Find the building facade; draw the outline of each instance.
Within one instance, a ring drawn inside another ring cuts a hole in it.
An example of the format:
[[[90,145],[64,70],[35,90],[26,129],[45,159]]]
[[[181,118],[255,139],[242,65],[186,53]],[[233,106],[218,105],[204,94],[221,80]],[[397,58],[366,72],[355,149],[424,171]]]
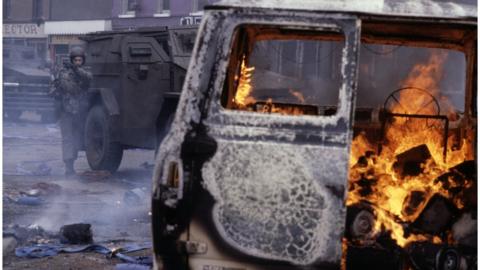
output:
[[[145,27],[191,25],[199,24],[202,17],[204,7],[219,0],[81,0],[3,0],[3,40],[4,48],[3,53],[4,61],[24,65],[43,65],[58,64],[66,58],[71,47],[83,44],[81,37],[90,32],[141,28]]]
[[[48,40],[45,31],[45,20],[48,16],[48,10],[49,0],[3,0],[3,60],[5,64],[12,68],[23,67],[35,68],[46,65],[48,58]]]
[[[119,0],[104,0],[100,1],[94,0],[50,0],[48,21],[45,22],[45,32],[48,36],[49,50],[49,58],[57,65],[68,58],[68,54],[71,47],[77,45],[82,45],[83,41],[79,38],[90,32],[103,31],[111,30],[111,15],[113,6],[113,2]]]
[[[145,27],[162,26],[194,25],[199,24],[202,17],[204,6],[215,2],[219,0],[115,0],[112,12],[112,29],[118,30],[123,29],[132,29]]]

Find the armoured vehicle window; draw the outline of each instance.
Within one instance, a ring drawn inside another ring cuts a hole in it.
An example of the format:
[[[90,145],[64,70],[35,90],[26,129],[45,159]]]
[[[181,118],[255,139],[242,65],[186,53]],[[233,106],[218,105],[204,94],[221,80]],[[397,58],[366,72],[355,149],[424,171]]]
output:
[[[166,35],[161,35],[159,36],[154,36],[155,40],[159,43],[162,48],[169,56],[171,55],[171,51],[169,47],[168,40]]]
[[[176,50],[175,54],[180,55],[190,54],[192,52],[195,41],[196,35],[196,30],[194,29],[183,29],[181,30],[173,30],[172,33],[173,31],[172,39],[176,46],[174,46],[175,50]]]
[[[133,56],[150,56],[152,54],[151,49],[150,47],[133,47],[133,46],[129,48],[130,50],[130,55]]]
[[[293,115],[332,115],[336,113],[337,109],[339,91],[341,84],[341,69],[342,49],[345,45],[343,33],[335,31],[321,31],[291,30],[260,26],[247,25],[237,29],[232,50],[232,54],[227,73],[227,79],[222,96],[222,106],[228,109],[250,111],[260,113],[273,113]]]

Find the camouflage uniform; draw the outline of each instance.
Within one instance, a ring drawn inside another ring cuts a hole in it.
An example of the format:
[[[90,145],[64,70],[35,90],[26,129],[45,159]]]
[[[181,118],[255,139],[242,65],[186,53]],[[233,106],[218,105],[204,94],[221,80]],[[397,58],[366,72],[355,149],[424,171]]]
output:
[[[55,93],[61,102],[60,125],[62,137],[62,154],[63,160],[67,165],[70,161],[73,165],[73,161],[76,160],[78,152],[82,147],[83,143],[83,134],[84,124],[88,108],[88,100],[87,91],[92,79],[92,74],[81,67],[76,67],[69,63],[65,63],[63,68],[58,73],[56,81],[56,93]]]

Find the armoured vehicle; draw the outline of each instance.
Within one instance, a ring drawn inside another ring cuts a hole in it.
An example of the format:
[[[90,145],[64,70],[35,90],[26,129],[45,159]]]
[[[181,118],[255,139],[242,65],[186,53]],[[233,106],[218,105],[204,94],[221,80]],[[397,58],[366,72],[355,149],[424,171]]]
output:
[[[348,269],[476,269],[476,147],[477,117],[475,103],[477,66],[477,33],[476,4],[472,1],[337,1],[303,0],[254,1],[222,0],[205,9],[173,124],[159,148],[153,180],[152,217],[155,269]]]
[[[92,33],[83,38],[86,42],[86,65],[91,69],[93,80],[90,90],[90,108],[86,119],[84,137],[86,156],[91,169],[115,171],[120,164],[124,149],[137,148],[154,149],[162,138],[162,134],[171,121],[178,99],[188,63],[196,32],[195,28],[178,28],[157,27],[141,29]]]

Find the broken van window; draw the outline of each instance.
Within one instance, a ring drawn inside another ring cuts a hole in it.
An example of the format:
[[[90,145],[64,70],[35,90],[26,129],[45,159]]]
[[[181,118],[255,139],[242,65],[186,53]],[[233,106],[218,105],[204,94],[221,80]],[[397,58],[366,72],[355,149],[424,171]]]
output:
[[[335,30],[327,31],[315,31],[284,29],[269,26],[248,25],[237,28],[232,48],[232,52],[227,73],[227,78],[222,96],[222,106],[228,109],[254,112],[259,113],[274,113],[286,115],[334,115],[337,110],[340,89],[342,82],[341,78],[342,50],[345,44],[345,36],[340,32]]]

